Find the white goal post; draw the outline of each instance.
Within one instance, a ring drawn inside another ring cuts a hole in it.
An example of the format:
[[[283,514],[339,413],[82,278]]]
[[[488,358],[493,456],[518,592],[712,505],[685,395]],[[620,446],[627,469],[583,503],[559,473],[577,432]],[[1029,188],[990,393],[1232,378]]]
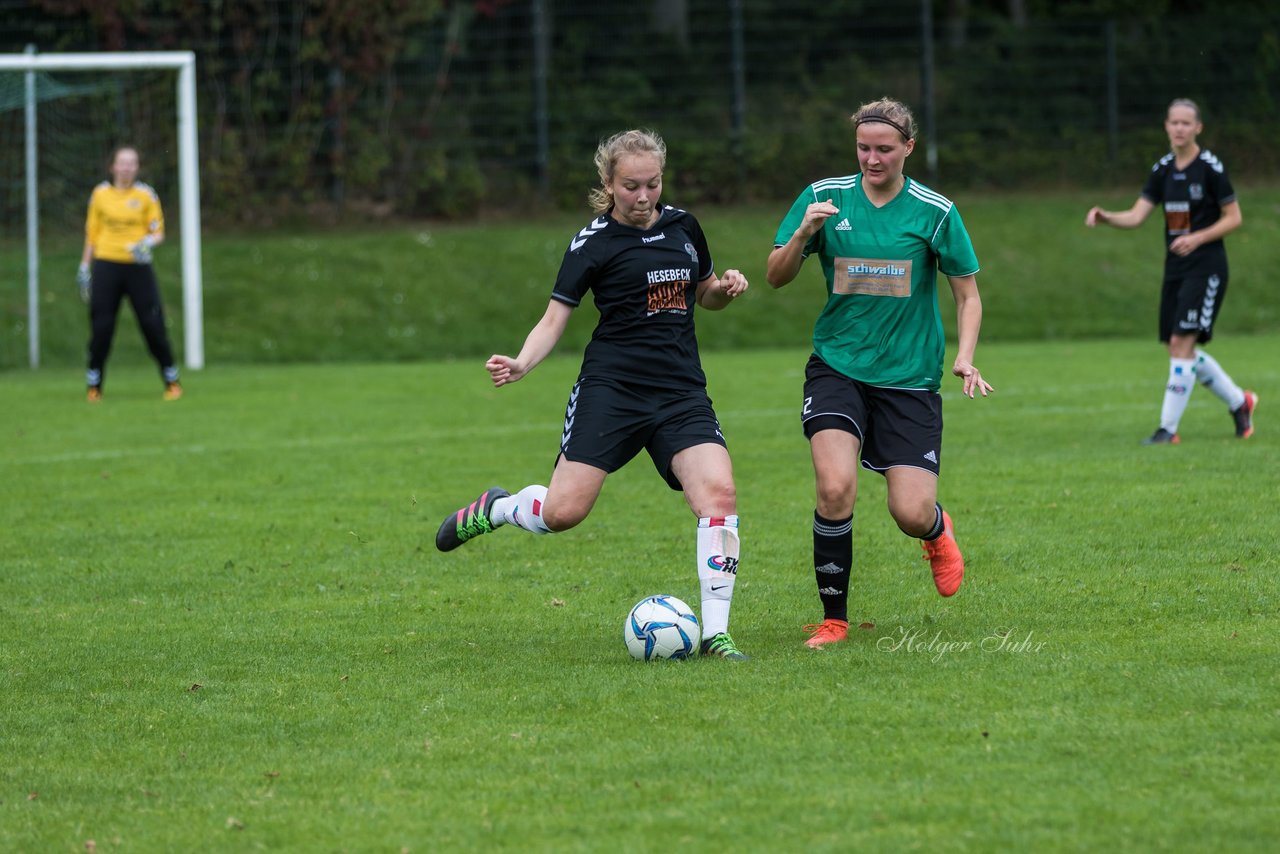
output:
[[[149,69],[174,69],[178,70],[177,93],[177,126],[185,365],[197,370],[204,366],[199,180],[197,153],[197,125],[194,51],[180,51],[120,53],[58,53],[38,54],[29,48],[26,54],[0,55],[0,71],[26,71],[26,161],[28,265],[28,303],[31,368],[38,367],[39,361],[39,269],[36,155],[36,104],[34,75],[39,71],[93,71]]]

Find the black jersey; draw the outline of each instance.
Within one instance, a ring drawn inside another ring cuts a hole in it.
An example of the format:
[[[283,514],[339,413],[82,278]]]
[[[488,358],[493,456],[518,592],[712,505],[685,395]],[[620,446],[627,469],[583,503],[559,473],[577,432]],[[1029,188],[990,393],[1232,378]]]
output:
[[[1207,149],[1202,149],[1197,157],[1183,170],[1177,169],[1174,152],[1168,153],[1155,164],[1141,192],[1142,197],[1157,205],[1162,204],[1165,212],[1166,268],[1181,271],[1193,270],[1203,264],[1225,265],[1225,247],[1221,239],[1204,244],[1186,257],[1179,257],[1168,251],[1168,247],[1176,237],[1211,226],[1220,218],[1222,206],[1235,200],[1235,193],[1222,162]]]
[[[697,284],[715,271],[702,229],[692,213],[663,205],[654,226],[644,230],[617,222],[606,211],[576,234],[565,253],[551,298],[576,308],[590,290],[600,317],[584,356],[580,377],[606,377],[624,382],[671,388],[706,388],[696,341],[693,312]]]

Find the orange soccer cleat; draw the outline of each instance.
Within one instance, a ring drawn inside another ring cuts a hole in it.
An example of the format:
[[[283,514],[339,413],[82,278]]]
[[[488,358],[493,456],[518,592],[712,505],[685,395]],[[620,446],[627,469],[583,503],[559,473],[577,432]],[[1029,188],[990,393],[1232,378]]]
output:
[[[804,625],[803,630],[811,635],[804,643],[808,648],[817,649],[830,644],[845,641],[848,635],[848,622],[844,620],[833,619],[827,618],[820,624]]]
[[[948,513],[944,510],[942,514],[944,526],[943,533],[933,541],[921,541],[924,551],[923,558],[930,562],[935,585],[940,595],[947,597],[954,595],[960,587],[964,577],[964,560],[954,536],[952,521]]]

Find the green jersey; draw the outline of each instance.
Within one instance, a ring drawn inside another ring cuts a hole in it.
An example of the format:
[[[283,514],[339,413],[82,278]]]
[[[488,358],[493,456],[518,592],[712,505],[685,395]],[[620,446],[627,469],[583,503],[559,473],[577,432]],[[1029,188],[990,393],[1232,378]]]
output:
[[[804,189],[780,224],[774,243],[779,247],[788,242],[802,222],[809,204],[827,200],[839,209],[807,243],[802,256],[818,253],[828,290],[828,299],[814,326],[814,352],[833,368],[851,378],[874,386],[938,390],[941,384],[945,343],[937,295],[937,274],[964,276],[977,273],[980,265],[958,211],[950,200],[908,177],[898,195],[882,207],[874,207],[862,189],[861,174],[821,180]]]

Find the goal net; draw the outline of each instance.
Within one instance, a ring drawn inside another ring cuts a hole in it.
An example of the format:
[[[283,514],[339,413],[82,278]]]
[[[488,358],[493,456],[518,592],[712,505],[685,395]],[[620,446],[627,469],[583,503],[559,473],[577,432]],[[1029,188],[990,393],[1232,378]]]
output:
[[[167,241],[155,258],[170,325],[182,327],[182,357],[188,368],[204,367],[198,175],[195,146],[194,56],[188,52],[158,53],[50,54],[0,55],[0,369],[26,364],[37,368],[42,358],[58,363],[81,361],[88,329],[74,280],[84,240],[85,214],[90,193],[99,182],[110,179],[108,159],[116,146],[137,147],[143,164],[138,179],[155,187],[164,208]],[[128,361],[132,336],[118,334],[117,351]],[[181,287],[180,314],[170,295]]]

